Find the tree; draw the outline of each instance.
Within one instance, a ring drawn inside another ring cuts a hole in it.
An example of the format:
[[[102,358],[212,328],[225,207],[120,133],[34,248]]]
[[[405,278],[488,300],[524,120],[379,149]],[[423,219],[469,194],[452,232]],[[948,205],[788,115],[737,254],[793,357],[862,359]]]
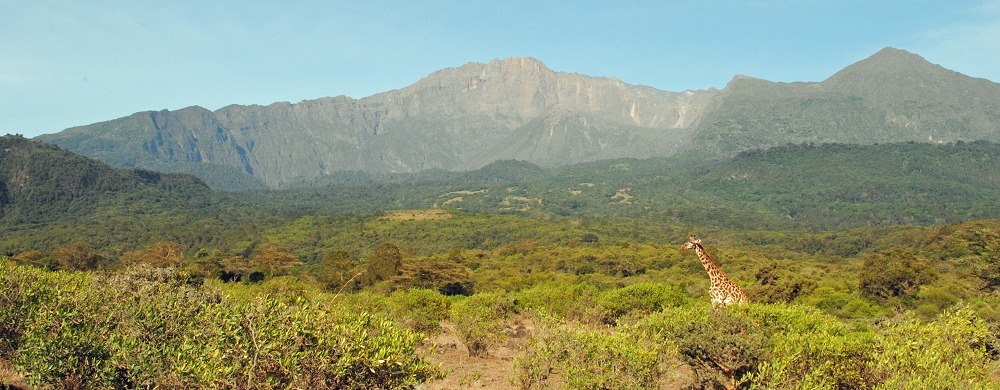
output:
[[[79,242],[56,250],[53,254],[58,269],[70,271],[96,270],[104,262],[104,257],[95,250],[84,243]]]
[[[312,273],[325,289],[332,291],[338,291],[343,288],[358,274],[354,271],[356,267],[356,262],[351,257],[348,252],[341,250],[332,250],[324,255],[323,259],[319,263],[313,267]]]
[[[674,328],[673,335],[677,343],[679,351],[686,362],[691,365],[704,388],[712,388],[721,383],[728,389],[735,389],[744,386],[743,379],[757,371],[761,360],[770,348],[770,343],[764,331],[747,319],[730,313],[724,310],[713,310],[703,320],[692,321]]]
[[[865,259],[860,278],[859,287],[862,294],[872,299],[883,302],[891,298],[910,298],[916,295],[920,286],[934,281],[937,277],[936,272],[925,262],[909,251],[901,250],[893,250],[872,255]]]
[[[250,262],[255,269],[264,273],[269,277],[275,276],[295,266],[303,264],[295,255],[286,251],[280,249],[274,245],[268,245],[258,249],[255,255],[250,258]]]
[[[752,294],[757,302],[773,303],[782,302],[790,302],[803,295],[807,295],[817,288],[817,283],[810,279],[796,275],[792,272],[788,272],[784,267],[776,263],[760,267],[755,275],[755,279],[759,283],[750,287]]]
[[[471,295],[473,286],[469,269],[460,264],[445,260],[423,260],[421,261],[408,261],[401,268],[395,284],[400,288],[413,288],[434,289],[444,295]]]
[[[134,251],[126,252],[122,257],[121,262],[128,265],[139,263],[143,263],[160,268],[172,267],[176,268],[185,264],[187,260],[184,254],[185,249],[183,245],[173,242],[165,242],[161,241],[151,245],[143,251]]]
[[[365,272],[362,277],[365,285],[371,285],[381,281],[388,280],[398,274],[402,264],[402,256],[398,248],[394,245],[390,243],[384,243],[379,247],[375,253],[367,258],[364,267]]]
[[[48,270],[55,270],[58,265],[55,262],[55,261],[50,254],[36,250],[32,250],[30,251],[23,252],[12,258],[19,264],[23,264],[45,269]]]

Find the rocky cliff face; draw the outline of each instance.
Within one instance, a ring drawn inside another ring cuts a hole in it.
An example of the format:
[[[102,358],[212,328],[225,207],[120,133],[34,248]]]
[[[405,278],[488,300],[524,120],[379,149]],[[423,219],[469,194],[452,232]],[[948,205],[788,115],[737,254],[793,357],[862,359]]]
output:
[[[472,170],[502,158],[515,158],[553,166],[613,157],[640,157],[669,154],[675,150],[684,130],[695,120],[716,90],[675,93],[626,84],[618,80],[555,72],[533,58],[511,58],[438,71],[408,87],[356,100],[345,96],[263,106],[228,106],[213,112],[195,106],[180,110],[138,113],[126,118],[71,129],[41,139],[117,165],[156,167],[165,163],[197,163],[236,168],[274,187],[297,177],[317,176],[337,171],[401,172],[431,169]]]
[[[231,176],[233,171],[252,176],[274,187],[298,178],[316,177],[338,171],[409,172],[429,169],[472,170],[500,159],[519,159],[550,167],[607,158],[665,156],[688,148],[723,154],[793,142],[871,143],[918,140],[943,141],[984,139],[998,141],[1000,86],[987,80],[971,78],[928,63],[913,53],[887,48],[819,83],[775,83],[739,75],[723,89],[674,93],[623,83],[619,80],[552,71],[533,58],[511,58],[438,71],[410,86],[360,99],[336,97],[264,106],[228,106],[213,112],[196,106],[174,111],[145,112],[110,121],[74,128],[39,138],[115,165],[182,170],[198,165],[199,171]]]

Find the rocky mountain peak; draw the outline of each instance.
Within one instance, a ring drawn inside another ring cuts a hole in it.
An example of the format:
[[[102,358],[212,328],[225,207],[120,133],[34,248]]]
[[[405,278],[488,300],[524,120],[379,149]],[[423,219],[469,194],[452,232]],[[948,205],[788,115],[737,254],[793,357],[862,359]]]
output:
[[[553,74],[554,72],[537,59],[530,57],[510,57],[503,59],[494,59],[484,66],[483,74],[521,74],[534,75]]]
[[[863,143],[923,140],[997,140],[995,107],[1000,85],[946,70],[902,49],[886,48],[819,83],[777,83],[738,74],[723,90],[667,92],[610,78],[554,71],[533,57],[512,57],[439,70],[406,87],[356,100],[344,97],[257,106],[229,106],[211,113],[201,108],[141,113],[48,136],[43,139],[116,165],[196,172],[222,178],[236,171],[273,187],[301,178],[312,178],[341,171],[408,172],[430,169],[473,170],[499,159],[520,159],[544,166],[557,166],[598,159],[666,155],[694,147],[723,154],[798,141]]]
[[[845,83],[851,88],[860,87],[873,82],[882,82],[891,79],[895,82],[905,79],[923,79],[956,73],[929,62],[922,57],[907,51],[890,47],[886,47],[865,59],[849,66],[836,73],[823,82],[827,84],[836,84]]]

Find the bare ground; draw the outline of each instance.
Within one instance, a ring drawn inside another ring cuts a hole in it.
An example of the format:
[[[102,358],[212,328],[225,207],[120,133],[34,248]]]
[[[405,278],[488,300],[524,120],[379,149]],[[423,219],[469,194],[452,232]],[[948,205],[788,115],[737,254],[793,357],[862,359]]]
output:
[[[471,388],[480,389],[515,389],[519,388],[511,382],[514,372],[513,367],[514,359],[523,353],[527,338],[513,338],[505,345],[496,348],[490,349],[487,357],[475,357],[471,356],[452,325],[448,323],[442,323],[443,333],[429,338],[428,345],[437,345],[432,351],[426,348],[422,352],[429,361],[439,365],[448,375],[443,379],[432,381],[419,385],[417,389],[430,390],[437,390]],[[526,325],[530,328],[530,323]]]
[[[16,373],[13,366],[7,360],[0,360],[0,389],[5,390],[13,390],[30,389],[24,378]]]

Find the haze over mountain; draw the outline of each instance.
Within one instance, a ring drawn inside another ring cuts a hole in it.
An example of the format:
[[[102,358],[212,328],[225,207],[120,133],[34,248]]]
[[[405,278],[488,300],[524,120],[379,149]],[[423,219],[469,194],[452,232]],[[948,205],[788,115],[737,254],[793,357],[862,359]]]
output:
[[[232,178],[242,173],[273,187],[343,171],[384,172],[411,172],[432,169],[473,170],[500,159],[518,159],[549,167],[610,158],[668,156],[683,150],[702,150],[714,155],[730,155],[739,151],[802,142],[876,143],[906,141],[942,142],[983,140],[1000,141],[1000,84],[949,71],[907,51],[886,48],[818,83],[776,83],[738,75],[722,90],[671,92],[623,83],[619,80],[552,71],[533,58],[511,58],[440,70],[407,87],[356,100],[344,96],[262,106],[231,105],[213,112],[197,106],[174,111],[147,111],[38,138],[117,166],[138,167],[194,173],[216,187],[246,188],[252,182]]]

